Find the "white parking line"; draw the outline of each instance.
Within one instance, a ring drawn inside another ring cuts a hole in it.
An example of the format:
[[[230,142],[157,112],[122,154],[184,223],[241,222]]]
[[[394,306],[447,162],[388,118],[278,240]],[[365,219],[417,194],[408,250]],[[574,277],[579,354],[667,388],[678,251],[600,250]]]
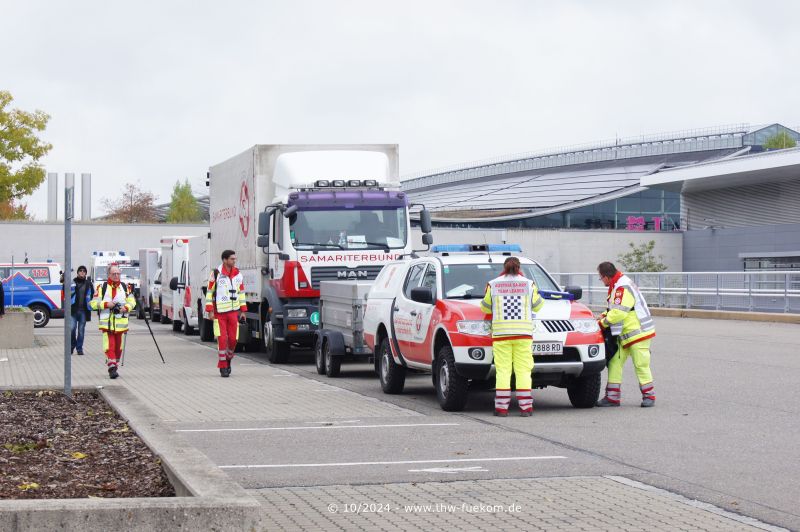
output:
[[[274,468],[313,467],[341,467],[352,466],[385,465],[422,464],[431,463],[450,463],[473,462],[496,461],[516,461],[567,459],[563,456],[530,456],[528,457],[475,458],[455,459],[423,460],[401,461],[354,462],[330,463],[310,463],[288,464],[241,465],[218,466],[222,469],[251,469]]]
[[[206,429],[180,429],[175,432],[232,432],[255,431],[270,431],[293,430],[339,429],[368,428],[426,427],[443,426],[458,426],[458,423],[433,423],[431,424],[395,424],[373,425],[340,425],[318,426],[273,427],[257,428],[228,428]]]

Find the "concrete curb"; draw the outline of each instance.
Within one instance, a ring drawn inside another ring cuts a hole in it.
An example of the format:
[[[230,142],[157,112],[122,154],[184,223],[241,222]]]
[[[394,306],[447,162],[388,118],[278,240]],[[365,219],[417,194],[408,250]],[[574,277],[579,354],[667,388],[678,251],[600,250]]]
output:
[[[239,531],[260,530],[261,504],[240,486],[234,483],[201,452],[187,444],[180,435],[163,426],[158,418],[124,386],[111,386],[99,389],[102,396],[161,460],[169,479],[175,488],[177,496],[169,498],[68,499],[26,500],[0,500],[0,530],[9,531],[59,530],[70,531],[146,530],[188,530]],[[76,388],[75,391],[98,391],[93,388]]]
[[[684,318],[709,319],[780,323],[800,324],[800,314],[755,312],[735,311],[724,311],[693,309],[663,308],[657,307],[650,307],[651,314],[654,316]],[[594,312],[599,313],[605,310],[605,306],[599,306],[593,305],[589,307]]]

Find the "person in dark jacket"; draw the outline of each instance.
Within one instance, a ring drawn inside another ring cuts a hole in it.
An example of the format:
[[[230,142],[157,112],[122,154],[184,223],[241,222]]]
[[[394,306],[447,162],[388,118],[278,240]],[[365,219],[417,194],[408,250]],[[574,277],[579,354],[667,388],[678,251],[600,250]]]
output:
[[[72,287],[71,312],[72,319],[71,336],[71,352],[75,352],[77,348],[77,355],[84,355],[83,348],[86,322],[91,320],[91,310],[90,305],[93,295],[93,288],[91,280],[87,278],[87,268],[82,265],[78,267],[77,275],[73,280]]]

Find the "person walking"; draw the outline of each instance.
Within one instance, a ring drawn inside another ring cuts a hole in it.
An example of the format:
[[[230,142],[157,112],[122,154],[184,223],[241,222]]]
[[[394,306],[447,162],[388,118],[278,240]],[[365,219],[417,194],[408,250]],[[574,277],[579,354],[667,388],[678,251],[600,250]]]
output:
[[[605,396],[597,402],[597,406],[606,407],[620,406],[622,374],[624,363],[628,358],[632,358],[642,396],[641,407],[654,407],[655,401],[653,379],[650,367],[650,346],[652,338],[656,335],[654,322],[646,302],[641,292],[632,279],[622,273],[610,261],[599,264],[597,269],[600,279],[608,289],[607,308],[597,323],[604,329],[610,329],[612,335],[618,338],[618,351],[608,364],[608,379]]]
[[[70,312],[72,317],[71,328],[71,354],[77,350],[78,355],[84,355],[83,349],[86,323],[91,320],[91,309],[90,305],[93,296],[92,283],[87,277],[87,270],[86,266],[82,265],[77,268],[77,275],[73,280],[71,290],[72,297],[71,300]]]
[[[212,271],[209,281],[206,296],[206,312],[213,314],[213,330],[218,342],[218,367],[221,377],[228,378],[231,374],[231,365],[238,339],[239,328],[237,323],[244,320],[244,312],[247,312],[245,292],[242,275],[236,267],[236,256],[234,250],[224,250],[221,256],[222,263]]]
[[[532,385],[533,357],[532,351],[533,317],[545,304],[534,282],[522,276],[520,261],[515,257],[510,257],[505,260],[502,275],[488,283],[484,298],[480,305],[483,312],[492,316],[492,345],[496,377],[495,416],[507,417],[511,398],[511,375],[515,375],[516,396],[522,416],[526,417],[532,415]]]
[[[103,335],[103,349],[106,355],[109,377],[115,380],[118,376],[118,364],[123,348],[128,327],[128,314],[137,306],[133,293],[126,284],[120,281],[121,272],[119,266],[113,265],[108,268],[108,279],[98,287],[90,304],[91,309],[98,312],[99,320],[99,328]]]

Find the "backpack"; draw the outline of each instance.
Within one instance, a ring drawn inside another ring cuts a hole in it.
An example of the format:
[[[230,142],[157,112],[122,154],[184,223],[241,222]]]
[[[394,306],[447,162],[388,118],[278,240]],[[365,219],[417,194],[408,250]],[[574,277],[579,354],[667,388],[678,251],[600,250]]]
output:
[[[108,281],[104,281],[101,288],[100,295],[100,300],[103,301],[106,291],[108,285]],[[126,284],[120,281],[120,286],[124,291],[127,297],[128,293],[128,288]],[[98,319],[100,319],[100,314],[102,310],[111,310],[109,309],[99,309],[96,311],[98,315]]]

